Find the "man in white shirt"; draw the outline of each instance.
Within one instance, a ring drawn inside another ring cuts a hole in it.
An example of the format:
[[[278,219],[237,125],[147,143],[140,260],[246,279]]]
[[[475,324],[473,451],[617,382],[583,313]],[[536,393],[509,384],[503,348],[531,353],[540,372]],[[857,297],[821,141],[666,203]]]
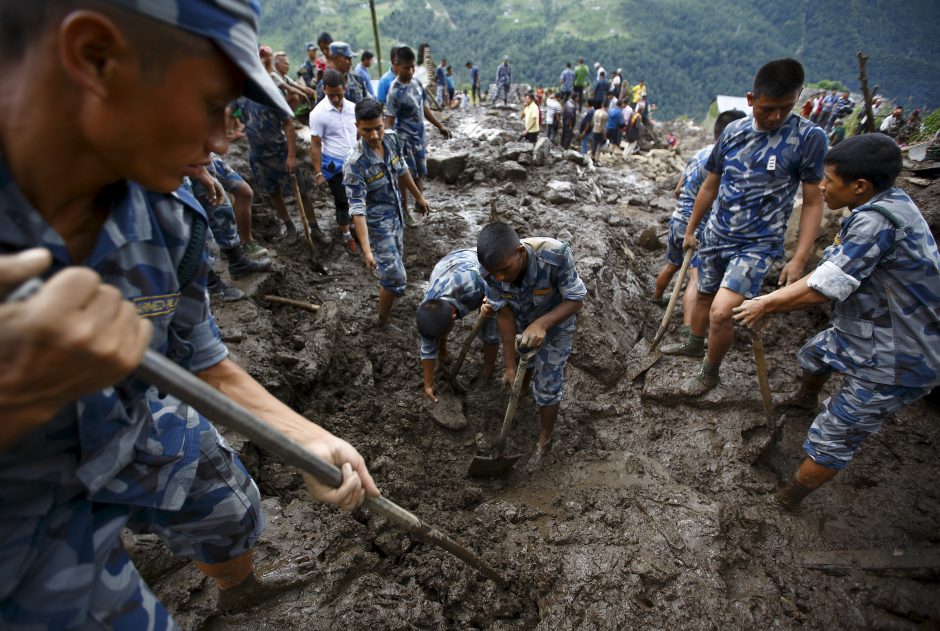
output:
[[[347,155],[357,142],[357,133],[355,119],[354,104],[345,98],[346,86],[346,76],[335,69],[327,69],[324,75],[323,82],[325,96],[312,111],[309,120],[309,125],[311,132],[311,152],[312,164],[315,170],[315,182],[318,186],[327,183],[333,196],[336,213],[336,220],[342,234],[345,250],[351,255],[356,255],[356,245],[350,230],[349,205],[343,181],[343,166]]]

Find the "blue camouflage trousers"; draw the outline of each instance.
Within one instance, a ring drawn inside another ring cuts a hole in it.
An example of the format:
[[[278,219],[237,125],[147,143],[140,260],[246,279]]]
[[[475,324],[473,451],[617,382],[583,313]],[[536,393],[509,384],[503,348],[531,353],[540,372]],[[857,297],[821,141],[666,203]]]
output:
[[[286,167],[287,154],[285,150],[283,154],[278,153],[272,154],[259,154],[249,153],[249,164],[251,169],[255,187],[265,195],[276,195],[289,196],[293,195],[293,185]],[[306,169],[297,168],[296,173],[301,194],[306,194],[310,188],[305,173]]]
[[[403,242],[404,228],[400,217],[396,214],[393,218],[367,219],[369,239],[374,258],[378,266],[381,278],[380,285],[395,296],[402,296],[406,291],[407,277],[403,261]]]
[[[403,150],[406,163],[413,178],[416,179],[427,176],[427,172],[426,149],[423,141],[403,136],[401,136]]]
[[[534,400],[537,406],[541,408],[559,403],[562,399],[564,380],[564,371],[565,365],[572,348],[573,339],[576,328],[576,316],[572,316],[549,331],[543,344],[530,364],[533,371],[533,375],[531,387]],[[517,330],[520,334],[525,329],[517,320]]]
[[[903,408],[929,393],[932,388],[920,388],[876,383],[855,377],[847,373],[842,373],[843,381],[839,390],[824,402],[824,410],[816,416],[807,434],[803,449],[812,460],[824,467],[840,470],[845,469],[863,441],[870,435],[879,431],[883,422]],[[806,371],[819,375],[833,372],[832,368],[822,360],[825,351],[820,345],[810,342],[801,349],[798,355],[800,366]]]
[[[214,238],[220,249],[225,250],[240,246],[240,239],[238,234],[234,210],[227,196],[217,205],[213,206],[209,203],[207,190],[199,181],[193,180],[192,185],[194,195],[206,212],[210,229]]]
[[[762,244],[754,245],[745,245],[720,242],[718,237],[706,228],[701,239],[701,246],[698,256],[698,291],[705,294],[714,294],[721,288],[726,288],[749,299],[759,295],[763,280],[773,263],[779,257],[779,252],[768,246]]]
[[[669,221],[667,238],[666,259],[667,263],[676,266],[681,266],[684,258],[684,251],[683,247],[684,239],[684,235],[688,225],[688,221],[682,221],[672,217]],[[697,251],[693,256],[690,262],[690,268],[697,268],[699,259]],[[701,239],[702,228],[700,226],[696,233],[697,238]]]
[[[113,503],[88,502],[83,493],[35,518],[19,519],[19,536],[1,543],[5,562],[22,557],[16,568],[24,567],[12,592],[0,601],[0,628],[45,629],[76,628],[129,630],[179,628],[140,576],[121,543],[120,532],[126,526],[135,531],[156,533],[175,554],[206,563],[217,563],[236,558],[251,549],[264,528],[258,489],[229,445],[211,427],[200,436],[200,455],[193,484],[180,511],[148,509]]]

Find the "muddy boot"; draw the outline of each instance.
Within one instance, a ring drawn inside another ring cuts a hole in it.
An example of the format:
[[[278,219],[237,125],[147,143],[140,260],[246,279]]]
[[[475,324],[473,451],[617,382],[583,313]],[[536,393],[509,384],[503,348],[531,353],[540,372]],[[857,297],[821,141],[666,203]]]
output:
[[[310,556],[299,556],[282,565],[273,564],[254,572],[236,586],[219,590],[218,609],[224,613],[233,613],[252,608],[283,592],[304,585],[315,577],[316,563]]]
[[[667,307],[668,303],[671,298],[671,292],[667,292],[658,298],[654,297],[649,298],[651,303],[660,307]]]
[[[413,214],[409,209],[404,212],[404,221],[406,226],[412,228],[418,227],[420,225],[419,221],[415,218]]]
[[[682,324],[679,328],[679,337],[682,342],[687,342],[691,335],[691,329],[690,325]]]
[[[704,357],[705,353],[705,337],[695,335],[690,332],[688,338],[683,342],[665,345],[661,348],[661,352],[666,355],[672,355],[694,357]]]
[[[211,298],[217,298],[224,302],[238,301],[244,298],[244,292],[237,288],[230,287],[224,283],[219,275],[215,271],[210,269],[208,275],[207,290]]]
[[[283,223],[283,227],[278,236],[279,239],[283,239],[288,245],[295,245],[300,239],[300,237],[297,229],[292,220],[288,220]]]
[[[712,366],[705,361],[700,372],[685,380],[680,387],[680,394],[691,397],[703,395],[718,385],[719,381],[718,370],[720,365]]]
[[[786,487],[772,494],[773,501],[776,506],[791,513],[798,513],[803,499],[815,489],[813,489],[795,481]]]
[[[228,268],[230,275],[233,280],[255,273],[267,272],[271,270],[271,262],[268,258],[252,259],[245,255],[240,246],[224,250],[223,253],[228,262]]]
[[[795,393],[781,401],[778,405],[782,407],[794,408],[811,411],[816,411],[819,407],[818,397],[821,390],[828,379],[829,374],[818,375],[808,372],[804,372],[802,376],[799,389]]]
[[[267,249],[261,246],[255,241],[248,242],[243,242],[241,246],[242,252],[244,255],[251,259],[259,259],[267,256],[269,252]]]

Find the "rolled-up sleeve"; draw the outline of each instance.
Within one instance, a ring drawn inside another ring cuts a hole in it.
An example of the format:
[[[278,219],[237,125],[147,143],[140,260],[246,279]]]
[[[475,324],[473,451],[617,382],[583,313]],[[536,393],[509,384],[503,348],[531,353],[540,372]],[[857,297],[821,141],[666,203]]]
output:
[[[574,256],[570,247],[565,250],[563,265],[560,268],[557,278],[558,290],[563,299],[574,301],[584,301],[587,294],[587,290],[577,271]]]
[[[167,355],[188,368],[192,373],[199,373],[219,363],[228,356],[228,349],[222,341],[220,332],[209,307],[209,300],[206,288],[209,265],[207,252],[204,248],[199,271],[191,282],[180,290],[180,298],[169,327]]]
[[[832,299],[843,300],[855,290],[864,280],[870,276],[891,246],[895,238],[895,230],[886,219],[876,212],[860,212],[851,217],[841,230],[839,243],[828,248],[825,253],[821,264],[808,280],[808,285]]]
[[[502,296],[502,294],[498,288],[491,284],[490,280],[484,277],[484,288],[486,299],[494,310],[494,311],[498,311],[508,303]]]

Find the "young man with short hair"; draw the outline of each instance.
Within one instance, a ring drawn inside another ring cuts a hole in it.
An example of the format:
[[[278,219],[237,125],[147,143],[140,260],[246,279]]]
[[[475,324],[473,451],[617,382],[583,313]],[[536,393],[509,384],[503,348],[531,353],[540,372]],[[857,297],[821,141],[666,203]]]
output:
[[[540,129],[539,121],[540,113],[533,93],[529,92],[525,97],[524,107],[521,116],[524,122],[524,126],[523,139],[527,142],[534,144],[537,140]]]
[[[806,455],[791,484],[774,495],[779,506],[795,512],[805,496],[845,469],[865,438],[878,431],[885,420],[928,393],[940,383],[940,253],[922,213],[908,195],[893,185],[902,168],[901,151],[892,140],[878,133],[849,138],[830,150],[825,159],[825,174],[820,186],[829,209],[849,208],[850,212],[816,270],[786,287],[744,303],[735,309],[734,319],[752,328],[760,326],[767,315],[832,302],[831,327],[813,337],[797,354],[803,374],[800,390],[787,404],[816,412],[821,388],[835,371],[842,375],[841,384],[812,423],[803,446]]]
[[[609,116],[606,98],[602,98],[599,103],[595,99],[595,104],[596,108],[592,118],[591,150],[592,158],[595,162],[598,160],[600,151],[606,140],[606,129]]]
[[[713,143],[701,149],[690,159],[675,188],[675,194],[678,199],[677,206],[669,221],[665,262],[656,279],[654,291],[651,302],[664,307],[671,297],[663,292],[684,260],[683,240],[686,229],[699,189],[707,174],[705,165],[714,147]],[[692,311],[696,293],[698,257],[693,255],[688,272],[688,284],[683,296],[683,323],[680,328],[680,338],[684,343],[690,334]],[[743,111],[731,110],[719,114],[713,128],[713,137],[716,142],[723,131],[731,122],[747,117]],[[707,215],[700,222],[701,227],[707,220]],[[701,236],[702,226],[697,232]],[[635,124],[639,121],[629,121]]]
[[[827,143],[825,131],[792,112],[803,86],[804,73],[799,61],[783,58],[763,65],[754,76],[753,91],[746,95],[753,115],[730,124],[715,145],[705,167],[708,173],[700,188],[683,239],[684,249],[699,247],[695,232],[717,198],[717,205],[708,218],[699,252],[698,291],[692,314],[691,331],[688,341],[668,350],[676,354],[705,358],[701,371],[681,384],[680,393],[692,396],[703,394],[718,384],[720,364],[733,342],[732,309],[758,294],[765,275],[783,252],[784,235],[797,189],[802,185],[803,201],[796,252],[780,273],[780,285],[794,283],[802,274],[817,234],[822,212],[819,186]],[[706,330],[708,335],[707,355],[704,349]]]
[[[493,100],[494,104],[499,98],[502,93],[504,105],[508,105],[508,98],[512,80],[512,70],[510,65],[508,56],[504,56],[502,62],[497,69],[495,80],[497,90]]]
[[[364,50],[360,58],[360,62],[356,66],[353,73],[360,77],[366,89],[368,96],[376,99],[376,95],[372,86],[370,73],[369,71],[374,55],[370,50]]]
[[[311,579],[311,567],[282,560],[281,578],[255,574],[251,553],[264,527],[259,490],[230,446],[198,411],[130,374],[148,349],[165,356],[312,452],[343,469],[344,486],[334,490],[310,480],[311,495],[353,510],[367,493],[378,495],[360,455],[349,445],[280,402],[229,358],[205,295],[208,260],[202,237],[205,212],[181,183],[208,163],[211,153],[226,153],[224,107],[241,92],[289,117],[288,106],[257,58],[258,3],[235,0],[199,2],[199,11],[175,10],[176,2],[0,2],[0,83],[4,97],[0,102],[0,204],[0,274],[3,294],[30,278],[45,277],[45,284],[31,297],[0,305],[0,409],[0,628],[179,629],[133,565],[121,542],[122,528],[155,533],[175,553],[190,559],[219,587],[219,608],[228,611],[246,608]],[[67,170],[48,156],[70,156]]]
[[[561,73],[559,79],[559,93],[560,101],[564,104],[568,99],[568,97],[572,95],[574,91],[575,74],[571,67],[571,63],[567,62],[565,67]]]
[[[397,56],[399,48],[394,46],[390,51],[390,68],[379,80],[376,100],[385,105],[388,91],[397,74],[397,65],[398,61]]]
[[[500,339],[492,309],[485,299],[485,283],[482,278],[482,272],[475,249],[461,249],[450,253],[441,259],[432,270],[424,297],[416,312],[417,327],[421,337],[420,354],[422,365],[424,397],[436,401],[434,378],[438,355],[443,363],[447,361],[447,351],[446,340],[456,321],[476,312],[485,321],[478,335],[483,344],[483,365],[482,376],[486,381],[493,375]]]
[[[408,167],[419,190],[423,190],[424,180],[427,174],[425,130],[424,125],[425,118],[436,127],[444,138],[451,138],[451,133],[436,117],[429,108],[424,87],[412,80],[415,68],[415,53],[408,47],[400,47],[398,53],[397,76],[389,88],[385,114],[385,126],[390,130],[395,130],[403,146]],[[409,211],[406,192],[402,191],[402,200],[406,223],[412,227],[417,223]]]
[[[363,77],[351,71],[353,54],[350,46],[346,42],[334,41],[328,45],[329,55],[329,66],[346,76],[346,91],[345,98],[355,104],[368,96],[368,92]],[[322,78],[317,86],[318,100],[322,100],[324,96]]]
[[[479,69],[477,65],[469,61],[465,65],[470,72],[471,90],[471,103],[477,106],[480,102],[480,86]]]
[[[495,313],[505,361],[504,383],[512,384],[516,371],[516,334],[520,332],[520,351],[539,349],[531,365],[532,372],[532,394],[539,409],[540,429],[536,450],[532,464],[536,465],[549,448],[562,397],[565,364],[571,351],[577,320],[576,314],[583,306],[588,291],[577,273],[574,256],[569,244],[551,238],[536,237],[520,240],[515,230],[507,224],[498,222],[485,225],[477,238],[477,253],[486,286],[486,299]]]
[[[578,108],[579,113],[583,110],[584,92],[589,85],[589,70],[584,62],[584,58],[579,58],[578,63],[574,70],[574,80],[573,85],[574,91],[577,96]]]
[[[354,105],[344,97],[346,90],[345,76],[335,69],[327,69],[323,78],[324,99],[318,103],[310,115],[309,124],[311,132],[311,158],[313,167],[316,171],[314,176],[316,185],[328,185],[333,198],[337,225],[340,231],[345,251],[351,255],[356,255],[356,244],[349,228],[350,221],[349,206],[343,181],[343,167],[346,157],[356,144],[357,135]]]
[[[356,125],[360,139],[346,158],[343,170],[343,182],[366,268],[377,271],[380,278],[380,293],[378,309],[379,326],[388,325],[393,301],[405,293],[407,278],[403,261],[403,235],[404,209],[400,192],[403,188],[411,191],[416,200],[415,205],[424,213],[429,212],[428,203],[412,178],[405,159],[404,147],[395,131],[385,131],[382,105],[372,99],[365,99],[355,106]]]

